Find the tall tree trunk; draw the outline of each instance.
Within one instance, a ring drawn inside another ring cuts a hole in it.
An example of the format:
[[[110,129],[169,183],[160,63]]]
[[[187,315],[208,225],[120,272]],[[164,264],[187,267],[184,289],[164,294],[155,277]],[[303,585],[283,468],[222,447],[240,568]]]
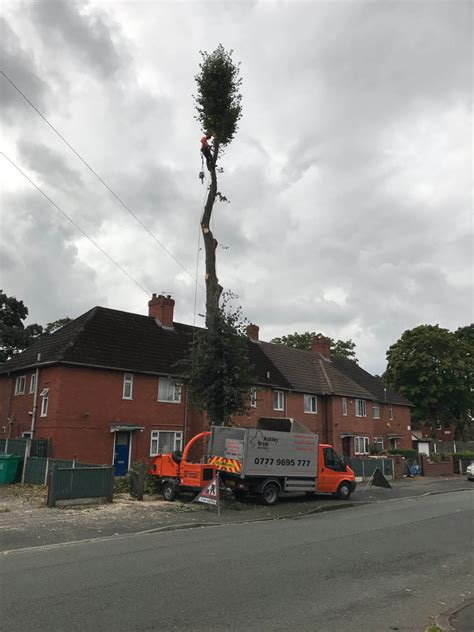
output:
[[[206,274],[205,278],[206,282],[206,326],[209,330],[213,327],[219,308],[219,300],[223,289],[218,280],[216,270],[216,250],[218,242],[214,237],[210,228],[210,224],[213,208],[217,193],[217,185],[216,166],[219,148],[217,143],[214,147],[213,159],[210,171],[211,181],[208,195],[201,221],[201,226],[205,248]]]

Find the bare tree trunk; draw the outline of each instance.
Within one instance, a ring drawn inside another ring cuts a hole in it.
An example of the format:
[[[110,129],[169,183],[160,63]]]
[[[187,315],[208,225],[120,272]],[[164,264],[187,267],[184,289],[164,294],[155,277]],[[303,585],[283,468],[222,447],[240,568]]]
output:
[[[217,193],[217,186],[216,165],[219,147],[215,144],[212,164],[210,170],[211,182],[209,187],[209,191],[201,222],[201,226],[205,248],[206,272],[206,326],[209,330],[212,328],[219,309],[219,300],[223,289],[218,280],[216,270],[216,250],[218,242],[214,237],[210,227],[211,216]]]

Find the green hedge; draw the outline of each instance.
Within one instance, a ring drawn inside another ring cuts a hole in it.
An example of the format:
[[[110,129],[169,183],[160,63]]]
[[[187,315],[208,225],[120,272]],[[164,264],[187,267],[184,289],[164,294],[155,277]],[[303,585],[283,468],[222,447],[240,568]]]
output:
[[[407,458],[413,458],[417,456],[419,452],[415,449],[404,449],[401,448],[397,449],[391,449],[387,452],[391,455],[399,455],[403,456]]]
[[[462,459],[473,459],[474,461],[474,452],[472,451],[459,451],[455,453],[451,453],[453,457],[453,458]]]

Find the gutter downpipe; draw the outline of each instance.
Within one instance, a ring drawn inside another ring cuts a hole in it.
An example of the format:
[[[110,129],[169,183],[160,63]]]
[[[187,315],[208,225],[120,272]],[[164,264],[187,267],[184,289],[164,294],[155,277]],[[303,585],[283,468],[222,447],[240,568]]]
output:
[[[329,398],[327,394],[325,397],[325,443],[329,444],[328,427],[328,402]]]
[[[35,424],[36,420],[37,410],[38,385],[39,381],[39,367],[37,367],[35,374],[35,386],[32,411],[31,426],[30,430],[31,434],[31,439],[35,438],[34,437]]]

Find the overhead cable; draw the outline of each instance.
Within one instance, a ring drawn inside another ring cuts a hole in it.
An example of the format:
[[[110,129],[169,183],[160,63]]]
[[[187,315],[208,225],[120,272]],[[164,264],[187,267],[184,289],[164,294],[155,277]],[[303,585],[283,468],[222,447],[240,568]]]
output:
[[[25,179],[29,181],[31,185],[37,189],[41,195],[47,199],[76,229],[80,232],[111,262],[141,290],[148,296],[152,293],[145,288],[135,279],[112,257],[92,238],[57,204],[15,163],[3,152],[0,153]]]
[[[80,160],[89,170],[120,204],[140,225],[154,240],[158,244],[160,245],[175,262],[192,280],[197,282],[197,280],[165,245],[143,222],[129,207],[122,199],[104,180],[67,140],[42,113],[30,100],[14,82],[4,71],[0,71],[0,73],[43,120]],[[199,287],[204,288],[201,284],[198,283]]]

